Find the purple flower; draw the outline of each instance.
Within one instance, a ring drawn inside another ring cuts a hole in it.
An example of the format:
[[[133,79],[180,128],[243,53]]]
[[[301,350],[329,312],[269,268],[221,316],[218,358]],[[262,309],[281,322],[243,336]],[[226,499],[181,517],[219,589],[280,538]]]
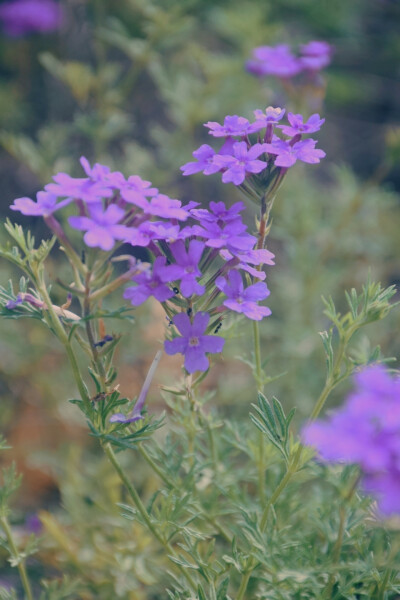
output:
[[[268,316],[272,313],[268,307],[259,306],[257,302],[265,299],[270,293],[266,284],[262,282],[258,282],[244,289],[242,277],[239,272],[235,270],[231,270],[228,275],[229,282],[223,277],[218,277],[215,283],[217,288],[221,290],[228,298],[222,303],[228,308],[236,312],[241,313],[253,320],[261,320],[264,316]]]
[[[13,205],[10,206],[11,210],[18,211],[27,216],[47,216],[51,214],[55,211],[70,203],[72,199],[67,199],[58,203],[57,202],[58,197],[55,195],[46,191],[41,191],[36,194],[37,202],[35,202],[31,199],[27,197],[19,198],[15,200]]]
[[[60,6],[52,0],[12,0],[14,1],[4,2],[0,7],[0,19],[3,23],[4,29],[8,35],[17,37],[32,32],[46,33],[59,29],[62,22],[62,11]]]
[[[25,524],[25,529],[30,533],[32,533],[36,535],[40,535],[43,529],[43,526],[41,521],[37,514],[34,513],[26,517]]]
[[[376,365],[367,368],[356,376],[356,389],[349,397],[344,406],[333,414],[329,420],[317,421],[306,426],[303,432],[303,439],[305,443],[316,447],[322,458],[327,461],[338,462],[358,463],[363,473],[363,485],[365,490],[378,496],[379,509],[386,514],[400,511],[400,498],[398,494],[400,489],[400,379],[390,377],[382,366]]]
[[[302,54],[301,58],[299,59],[302,66],[305,69],[313,71],[318,71],[325,67],[330,63],[333,50],[334,48],[324,41],[312,41],[299,47]]]
[[[157,227],[155,227],[153,222],[148,221],[140,223],[137,227],[133,226],[129,227],[126,234],[125,241],[129,243],[133,246],[147,247],[154,240],[158,240],[159,236]]]
[[[190,237],[194,234],[193,227],[188,226],[181,228],[178,224],[174,225],[169,222],[153,222],[149,224],[156,233],[156,239],[160,240],[164,240],[171,244],[179,240],[184,240]]]
[[[202,171],[206,175],[214,174],[220,170],[220,167],[213,163],[213,158],[216,153],[212,147],[206,144],[204,144],[192,153],[193,157],[197,159],[197,161],[188,162],[180,168],[185,176],[191,175]]]
[[[303,116],[300,114],[295,114],[288,112],[288,120],[291,126],[283,125],[278,125],[278,128],[282,129],[282,132],[286,135],[290,136],[294,136],[297,134],[309,133],[313,133],[320,130],[321,127],[325,120],[320,118],[319,114],[314,114],[309,118],[307,122],[303,123]]]
[[[256,120],[249,128],[249,133],[256,132],[264,128],[270,127],[278,123],[283,117],[285,113],[285,109],[282,109],[278,107],[275,108],[271,106],[266,108],[265,112],[259,109],[253,110]]]
[[[103,185],[107,188],[114,189],[120,189],[126,182],[125,178],[122,173],[118,172],[111,172],[109,167],[96,163],[91,167],[89,162],[86,158],[82,156],[80,160],[81,165],[87,175],[92,181]]]
[[[248,61],[246,67],[248,71],[256,75],[262,76],[267,75],[273,75],[284,79],[292,77],[297,74],[302,70],[302,63],[292,54],[288,45],[282,44],[274,47],[268,46],[264,46],[258,47],[253,50],[253,55],[252,59]]]
[[[109,198],[113,196],[113,191],[107,184],[95,182],[89,178],[74,178],[67,174],[63,173],[59,173],[53,177],[54,183],[46,184],[45,190],[59,197],[67,197],[71,199],[81,200],[88,203],[97,203],[103,198]]]
[[[248,149],[246,142],[238,142],[233,145],[233,155],[215,155],[214,160],[215,164],[225,171],[222,176],[223,183],[233,182],[236,186],[242,184],[245,179],[247,173],[259,173],[267,167],[267,163],[260,160],[256,160],[265,150],[265,144],[256,144]]]
[[[155,222],[146,221],[141,223],[136,227],[130,227],[127,231],[126,241],[130,243],[134,246],[138,246],[147,247],[153,241],[164,240],[171,244],[176,241],[186,239],[193,234],[193,227],[188,227],[180,228],[179,224],[174,225],[169,222],[163,222],[159,221]]]
[[[204,144],[197,149],[193,154],[197,161],[192,161],[187,163],[180,168],[185,176],[200,172],[202,171],[204,175],[210,175],[220,171],[223,169],[214,162],[214,156],[221,155],[231,154],[233,150],[233,146],[236,141],[233,137],[227,137],[224,143],[217,154],[212,147],[206,144]]]
[[[324,151],[314,148],[317,142],[310,138],[294,143],[292,146],[289,141],[279,140],[275,140],[268,144],[264,144],[266,151],[277,156],[274,165],[282,167],[289,167],[295,164],[297,160],[312,164],[319,163],[321,158],[325,157],[326,153]]]
[[[216,223],[204,221],[202,224],[204,227],[194,226],[193,231],[196,235],[206,239],[205,245],[214,248],[224,248],[234,249],[234,251],[244,251],[252,249],[257,241],[255,237],[246,232],[247,226],[239,219],[221,226]]]
[[[175,280],[181,280],[180,290],[183,297],[189,297],[194,294],[200,295],[204,293],[205,287],[197,282],[197,277],[201,277],[201,272],[198,266],[205,246],[202,242],[195,240],[190,241],[188,250],[187,251],[183,240],[179,240],[169,247],[177,264],[172,265],[175,269]]]
[[[85,217],[73,216],[69,218],[69,224],[76,229],[86,231],[84,238],[85,243],[90,247],[99,247],[107,252],[112,249],[116,240],[125,240],[129,235],[129,229],[119,223],[125,215],[124,210],[115,205],[111,205],[103,211],[102,205],[98,204],[93,204],[88,207],[90,217]]]
[[[258,266],[263,265],[274,265],[274,254],[266,249],[256,249],[244,251],[238,251],[231,247],[230,249],[224,249],[220,251],[221,257],[226,261],[232,261],[234,268],[244,270],[256,278],[264,280],[266,276],[263,271],[250,266],[250,265],[254,265]]]
[[[150,197],[156,196],[158,193],[158,189],[150,187],[152,182],[142,180],[139,176],[135,175],[129,177],[127,181],[125,182],[121,188],[121,196],[126,202],[134,204],[141,206],[143,203],[145,198]]]
[[[177,278],[174,265],[166,266],[166,257],[160,256],[155,259],[152,269],[147,269],[131,278],[138,285],[127,288],[124,292],[123,297],[130,300],[133,305],[138,306],[147,300],[150,296],[154,296],[159,302],[163,302],[172,297],[175,293],[165,284]]]
[[[8,301],[5,305],[5,308],[9,310],[13,310],[18,306],[22,304],[23,300],[20,294],[19,293],[15,299],[16,300],[12,300]]]
[[[15,300],[10,300],[5,306],[6,309],[12,310],[16,308],[16,307],[24,302],[26,302],[32,306],[42,309],[46,307],[45,303],[31,294],[29,293],[19,293]]]
[[[173,355],[181,352],[185,357],[184,365],[189,374],[197,371],[206,371],[209,366],[209,361],[205,353],[218,353],[222,351],[225,341],[223,338],[213,335],[204,335],[208,325],[210,318],[209,314],[205,312],[199,312],[194,317],[192,324],[189,317],[186,313],[178,313],[173,319],[173,323],[181,334],[182,337],[178,337],[164,343],[166,354]]]
[[[245,207],[241,201],[234,204],[228,209],[224,203],[225,202],[216,202],[210,201],[209,209],[193,209],[190,211],[193,218],[197,219],[202,223],[215,223],[219,226],[236,221],[241,221],[241,218],[239,214]]]
[[[224,118],[224,124],[222,125],[217,122],[207,122],[204,126],[210,129],[209,134],[215,137],[220,137],[243,136],[247,135],[250,124],[248,119],[236,115],[230,116],[229,115]]]
[[[189,213],[187,209],[183,207],[181,201],[169,198],[166,194],[158,194],[150,199],[149,202],[144,196],[141,198],[136,196],[134,203],[143,210],[144,214],[162,217],[168,219],[175,219],[183,221],[189,217]],[[126,194],[124,198],[126,199]]]

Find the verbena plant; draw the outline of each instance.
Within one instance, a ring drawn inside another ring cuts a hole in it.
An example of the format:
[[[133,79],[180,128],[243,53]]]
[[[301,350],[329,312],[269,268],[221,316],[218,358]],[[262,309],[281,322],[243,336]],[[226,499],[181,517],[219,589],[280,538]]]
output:
[[[258,323],[271,312],[263,303],[270,293],[264,280],[275,256],[266,248],[274,199],[285,176],[295,162],[318,163],[325,154],[308,135],[317,131],[324,121],[316,114],[306,121],[299,115],[288,114],[289,123],[284,124],[285,110],[271,107],[255,113],[255,121],[228,115],[223,124],[207,122],[211,135],[223,142],[217,150],[206,144],[193,153],[196,160],[181,167],[184,175],[221,173],[223,182],[236,184],[259,209],[255,232],[250,233],[241,218],[246,206],[239,201],[230,207],[215,201],[204,207],[170,198],[136,175],[128,177],[82,158],[85,177],[76,179],[59,172],[35,200],[19,197],[10,208],[26,215],[42,217],[54,236],[38,245],[29,232],[8,222],[5,227],[13,242],[1,250],[2,256],[24,272],[17,289],[11,282],[0,291],[2,317],[11,319],[32,318],[41,321],[64,346],[80,395],[72,399],[124,487],[124,496],[118,504],[121,518],[134,523],[137,536],[146,531],[150,539],[140,554],[141,567],[131,563],[132,590],[144,590],[143,572],[149,572],[145,594],[137,597],[212,600],[255,598],[395,598],[400,591],[398,580],[398,539],[385,528],[382,513],[398,512],[399,502],[391,497],[398,487],[398,432],[397,415],[398,383],[376,367],[362,380],[361,403],[367,397],[366,415],[360,409],[336,420],[342,427],[315,423],[334,387],[367,364],[385,362],[378,347],[361,356],[354,351],[353,338],[361,328],[388,315],[395,290],[370,281],[360,290],[346,293],[348,311],[340,315],[331,299],[325,300],[325,314],[332,324],[321,336],[326,356],[326,380],[309,418],[304,437],[320,449],[325,462],[314,460],[314,451],[304,445],[291,427],[294,409],[286,413],[280,401],[263,395],[268,378],[264,371]],[[121,337],[112,333],[111,319],[125,319],[130,326],[133,308],[152,296],[160,303],[165,313],[165,326],[160,331],[166,355],[182,354],[182,380],[162,391],[169,411],[159,415],[146,408],[146,398],[163,349],[158,350],[137,398],[121,397],[114,354]],[[234,334],[228,333],[238,318],[246,318],[254,339],[254,355],[248,358],[259,393],[248,419],[240,422],[219,416],[217,397],[208,406],[209,394],[202,391],[202,384],[227,343],[234,343]],[[20,574],[26,599],[34,598],[25,559],[38,548],[33,538],[25,548],[18,547],[9,522],[9,498],[20,484],[14,467],[4,470],[0,519],[4,534],[3,544]],[[70,278],[56,281],[66,292],[64,305],[54,305],[45,263],[54,245],[59,246],[70,266]],[[44,583],[40,598],[64,598],[93,592],[93,582],[86,581],[82,568],[76,578]],[[140,459],[159,481],[158,489],[149,496],[137,488],[133,465]],[[121,298],[122,294],[132,304],[110,309],[106,306],[110,294]],[[76,214],[68,217],[70,230],[60,224],[54,213],[73,208]],[[358,489],[360,478],[367,490],[378,495],[378,506]],[[145,247],[148,259],[139,262],[129,248]],[[330,466],[327,461],[341,461],[360,465]],[[115,275],[115,266],[123,261],[128,267]],[[98,581],[98,593],[105,598],[104,585]],[[84,231],[83,244],[72,230]],[[3,598],[13,598],[13,592],[2,590]],[[163,427],[168,431],[164,437],[156,433]],[[120,594],[130,596],[129,584]],[[377,397],[386,408],[378,409]],[[42,519],[51,528],[49,516]]]
[[[267,245],[274,199],[288,170],[298,161],[317,164],[325,154],[308,135],[317,132],[324,121],[316,113],[307,121],[300,115],[271,107],[254,111],[255,120],[228,115],[222,124],[209,122],[205,124],[220,146],[204,144],[193,153],[195,160],[181,167],[184,175],[221,173],[223,182],[240,188],[247,200],[228,206],[217,199],[200,205],[173,200],[136,175],[129,177],[81,158],[86,177],[76,179],[60,172],[36,199],[18,198],[11,208],[27,216],[42,217],[53,233],[52,239],[37,244],[30,233],[8,222],[5,229],[12,240],[0,250],[3,257],[24,273],[19,282],[0,288],[1,314],[8,319],[32,318],[49,329],[65,349],[80,396],[70,400],[81,412],[99,452],[88,464],[77,454],[67,457],[68,471],[61,484],[62,505],[74,522],[74,529],[48,511],[39,513],[46,535],[41,538],[21,536],[9,501],[21,482],[14,466],[4,469],[0,498],[1,545],[11,564],[19,573],[22,587],[14,591],[0,577],[0,597],[54,600],[65,598],[212,600],[319,598],[396,598],[400,592],[398,530],[399,497],[399,383],[381,366],[387,361],[378,348],[359,344],[358,330],[387,316],[395,290],[368,280],[360,291],[344,292],[339,313],[331,297],[324,301],[328,329],[320,334],[326,358],[325,382],[316,397],[307,404],[313,406],[303,430],[299,430],[291,407],[300,401],[296,388],[280,401],[268,393],[272,379],[260,341],[259,323],[271,313],[263,303],[270,293],[265,281],[275,260]],[[151,140],[157,142],[164,165],[175,164],[175,155],[191,142],[187,133],[207,111],[207,93],[219,94],[225,83],[220,70],[182,76],[174,61],[164,69],[160,58],[186,18],[178,2],[167,11],[145,3],[144,18],[151,39],[137,43],[120,28],[100,28],[100,39],[123,50],[134,64],[125,81],[117,82],[120,69],[106,61],[99,41],[96,73],[84,63],[64,63],[47,53],[41,56],[42,64],[69,87],[80,106],[93,99],[97,115],[82,114],[67,131],[58,124],[39,140],[39,145],[4,134],[0,142],[46,181],[49,166],[41,154],[63,156],[76,132],[86,132],[99,154],[129,131],[129,121],[121,110],[138,74],[148,63],[177,129],[175,133],[155,125]],[[277,76],[294,105],[321,103],[323,86],[319,71],[329,62],[331,49],[324,41],[302,45],[296,57],[286,45],[256,48],[246,67],[252,74]],[[121,396],[117,348],[122,338],[112,330],[116,318],[127,328],[138,328],[134,309],[153,296],[166,314],[158,336],[163,339],[136,398]],[[236,347],[239,321],[255,347],[250,357],[242,350],[240,358],[250,367],[258,394],[246,419],[229,416],[210,389],[221,372],[221,355]],[[349,217],[356,213],[369,188],[352,191],[355,183],[342,171],[343,197],[350,189],[352,200],[337,217],[317,267],[343,249],[336,242]],[[182,356],[182,378],[173,385],[166,383],[160,392],[167,411],[153,409],[150,387],[163,353]],[[287,208],[276,212],[273,227],[286,244],[297,230],[300,237],[319,224],[303,209],[301,214]],[[329,421],[317,421],[332,391],[355,372],[358,389]],[[274,329],[273,335],[288,347],[295,343],[292,327],[302,321],[294,307]],[[49,256],[58,247],[66,261],[54,282]],[[38,552],[49,568],[39,585],[34,554]],[[17,24],[28,32],[38,26],[25,9]],[[315,289],[309,275],[303,291],[308,306],[315,301]],[[13,26],[15,6],[7,2],[1,18]],[[54,215],[63,208],[70,227]],[[54,17],[48,29],[59,27],[58,7]],[[115,476],[100,461],[101,449]],[[254,209],[258,212],[255,225],[248,229]],[[34,0],[27,7],[35,13],[40,3]],[[172,34],[165,26],[168,16],[173,23]],[[188,60],[200,52],[193,44]],[[232,102],[231,88],[227,84],[226,99]],[[140,164],[153,161],[150,156],[140,157]],[[237,34],[227,21],[230,39]],[[203,52],[203,65],[213,61]],[[196,199],[202,198],[200,179]],[[254,30],[250,14],[248,30]]]

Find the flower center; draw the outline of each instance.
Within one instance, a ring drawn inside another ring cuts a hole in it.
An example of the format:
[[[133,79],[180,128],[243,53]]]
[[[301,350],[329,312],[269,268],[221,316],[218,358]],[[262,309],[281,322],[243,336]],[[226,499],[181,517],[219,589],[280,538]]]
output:
[[[189,346],[191,347],[195,347],[199,345],[199,341],[198,337],[190,337],[189,340]]]

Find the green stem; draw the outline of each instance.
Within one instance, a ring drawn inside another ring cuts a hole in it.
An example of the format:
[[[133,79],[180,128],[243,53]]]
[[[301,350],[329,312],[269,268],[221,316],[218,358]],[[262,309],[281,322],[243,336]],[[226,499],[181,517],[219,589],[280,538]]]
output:
[[[208,417],[205,417],[205,421],[207,433],[209,440],[214,469],[215,473],[215,476],[217,476],[217,471],[219,460],[217,449],[216,447],[214,433],[212,428],[207,418]]]
[[[91,272],[89,271],[86,278],[85,283],[85,295],[83,303],[83,313],[86,318],[85,327],[87,336],[91,351],[93,361],[96,366],[97,371],[99,375],[102,386],[104,392],[107,392],[106,379],[106,373],[101,359],[98,354],[89,317],[91,312],[90,291],[90,282]]]
[[[258,485],[260,501],[261,505],[264,506],[266,502],[265,481],[264,473],[265,471],[265,442],[263,433],[258,430],[258,442],[259,454],[257,463],[258,471]],[[262,383],[262,370],[261,359],[260,340],[259,325],[258,321],[253,321],[253,330],[254,346],[255,364],[256,378],[258,389],[258,391],[263,392],[264,385]]]
[[[325,403],[328,396],[335,386],[334,382],[332,382],[330,378],[328,378],[320,395],[314,407],[309,419],[311,421],[315,420],[319,415]]]
[[[258,391],[263,392],[262,375],[261,355],[260,342],[259,321],[252,321],[253,330],[254,348],[255,366],[256,382],[257,380]]]
[[[131,483],[118,461],[110,444],[108,443],[103,446],[104,451],[127,490],[137,509],[146,525],[149,530],[157,540],[173,558],[177,559],[178,557],[174,549],[157,530],[152,521],[148,513],[135,488]],[[184,577],[185,577],[190,586],[193,591],[197,591],[197,587],[193,579],[187,570],[180,565],[175,563]]]
[[[87,409],[91,409],[90,398],[87,389],[80,372],[79,366],[67,334],[56,313],[55,312],[45,284],[38,274],[37,281],[37,288],[46,304],[48,309],[43,312],[48,318],[49,322],[58,338],[64,346],[68,357],[81,398]]]
[[[388,568],[385,571],[383,578],[380,585],[379,584],[379,589],[378,593],[377,600],[384,600],[385,596],[385,592],[391,573],[392,569]]]
[[[345,509],[342,505],[340,508],[340,515],[338,535],[335,544],[333,548],[332,555],[333,563],[335,566],[339,562],[340,554],[342,546],[345,526],[345,519],[346,513]],[[335,576],[332,572],[329,577],[328,582],[324,596],[328,600],[331,598],[332,593],[335,581]]]
[[[248,584],[249,580],[251,576],[251,571],[247,571],[247,572],[243,574],[242,578],[236,599],[237,600],[242,600],[244,599]]]
[[[87,409],[91,409],[91,400],[86,386],[81,375],[78,363],[76,359],[75,354],[70,343],[68,342],[64,344],[71,367],[73,372],[74,378],[78,388],[81,398]]]
[[[302,451],[302,446],[299,446],[294,457],[287,470],[284,476],[268,501],[264,509],[260,525],[261,530],[264,531],[267,524],[270,509],[272,505],[274,505],[296,471],[301,457]]]
[[[357,472],[356,476],[353,480],[348,490],[343,499],[343,503],[339,509],[339,525],[337,538],[332,551],[332,561],[333,565],[338,565],[342,548],[345,529],[346,511],[346,505],[355,494],[360,478],[360,472]],[[324,597],[328,600],[331,597],[335,580],[335,576],[332,572],[329,577]]]
[[[20,554],[15,544],[11,528],[8,522],[7,517],[3,516],[0,520],[2,526],[6,535],[10,548],[12,557],[15,561],[16,565],[18,569],[21,580],[25,593],[27,600],[33,600],[33,597],[31,588],[24,561],[20,556]]]

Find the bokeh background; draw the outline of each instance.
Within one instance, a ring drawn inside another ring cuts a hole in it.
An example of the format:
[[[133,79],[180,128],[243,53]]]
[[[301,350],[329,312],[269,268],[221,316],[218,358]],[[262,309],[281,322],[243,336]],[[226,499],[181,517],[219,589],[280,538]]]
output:
[[[60,170],[80,177],[79,157],[83,155],[126,174],[138,174],[172,197],[208,204],[209,200],[239,201],[241,193],[215,176],[182,178],[179,167],[190,160],[192,151],[209,140],[203,123],[236,114],[250,118],[254,109],[274,105],[307,115],[319,112],[327,120],[318,138],[328,157],[319,165],[295,166],[288,175],[273,210],[273,225],[268,246],[276,255],[276,266],[267,270],[272,316],[262,323],[262,346],[266,372],[273,378],[266,394],[276,395],[287,408],[298,406],[297,422],[304,420],[324,381],[324,356],[318,332],[328,327],[320,295],[332,296],[339,307],[344,305],[344,290],[363,285],[369,275],[387,285],[400,283],[400,169],[400,2],[393,0],[129,0],[62,0],[63,22],[56,32],[11,37],[3,28],[0,44],[0,208],[2,221],[10,216],[39,237],[49,235],[40,219],[29,219],[8,210],[15,197],[33,196]],[[76,394],[66,359],[56,340],[36,321],[0,322],[0,428],[12,447],[3,460],[15,459],[24,478],[17,504],[16,523],[23,537],[30,528],[44,528],[45,548],[31,563],[39,578],[52,572],[85,573],[86,588],[81,597],[142,599],[141,584],[152,584],[152,576],[137,564],[147,540],[118,519],[119,487],[104,460],[98,456],[81,417],[67,400]],[[316,85],[305,82],[284,83],[273,77],[255,78],[243,68],[254,46],[287,43],[294,48],[311,40],[325,40],[334,46],[333,58]],[[251,328],[238,321],[221,360],[204,383],[220,413],[245,418],[257,392],[249,368],[237,355],[252,356]],[[117,322],[110,329],[126,334],[117,354],[122,392],[132,398],[139,390],[162,335],[163,317],[154,303],[138,308],[134,325]],[[384,356],[399,356],[399,313],[394,310],[386,320],[357,339],[357,351],[363,355],[378,343]],[[166,407],[158,385],[174,382],[180,375],[180,360],[164,356],[149,398],[149,411],[158,414]],[[66,272],[61,253],[55,249],[48,264],[56,304],[65,302],[65,292],[54,282]],[[1,284],[20,277],[7,263],[0,264]],[[2,581],[15,582],[0,550]],[[252,227],[257,208],[249,206],[247,220]],[[132,467],[139,482],[144,480],[141,464]],[[341,386],[331,402],[340,402],[345,389]],[[121,304],[120,295],[109,303]],[[7,239],[2,227],[0,241]]]

